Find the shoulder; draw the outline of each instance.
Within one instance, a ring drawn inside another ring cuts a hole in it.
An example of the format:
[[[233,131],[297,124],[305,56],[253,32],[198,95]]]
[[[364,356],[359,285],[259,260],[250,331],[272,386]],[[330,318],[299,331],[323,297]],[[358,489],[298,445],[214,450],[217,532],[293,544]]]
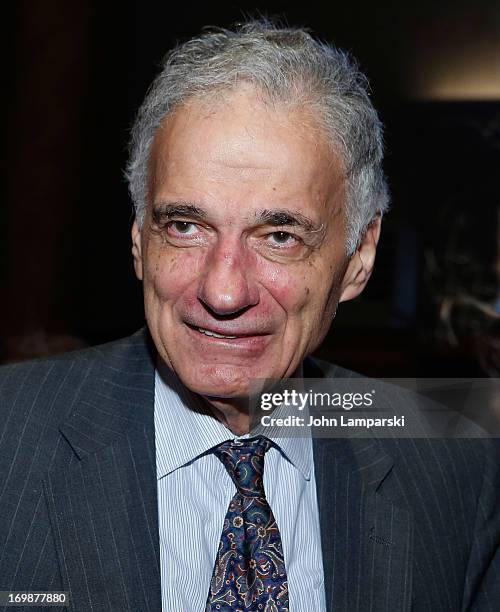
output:
[[[406,415],[405,430],[378,431],[373,429],[370,434],[381,451],[392,459],[394,467],[385,485],[392,484],[413,503],[426,488],[437,500],[447,495],[454,497],[463,505],[462,495],[467,491],[472,511],[481,493],[496,486],[500,493],[500,439],[491,436],[474,422],[460,417],[460,408],[455,413],[453,407],[447,404],[443,413],[442,405],[415,391],[410,385],[406,388],[393,381],[376,380],[334,364],[314,358],[308,357],[304,363],[304,377],[320,381],[321,390],[348,392],[376,390],[377,398],[372,407],[380,413],[372,416]],[[359,443],[361,447],[368,437],[363,435]],[[357,416],[352,410],[348,416]]]
[[[91,369],[107,363],[111,363],[115,360],[120,361],[132,352],[134,344],[143,342],[143,329],[133,336],[101,345],[46,358],[23,362],[4,365],[0,367],[0,411],[4,412],[7,406],[13,402],[28,403],[36,400],[40,401],[43,396],[49,394],[52,398],[60,391],[62,386],[68,386],[74,391],[86,377]]]
[[[148,336],[146,330],[140,330],[137,334],[114,342],[49,358],[7,365],[0,367],[0,451],[9,454],[32,448],[38,448],[42,440],[44,447],[49,448],[57,438],[59,425],[68,418],[79,401],[85,401],[85,393],[100,384],[105,378],[111,386],[118,373],[124,372],[127,379],[133,377],[135,371],[141,371],[139,364],[147,359]]]
[[[147,330],[143,328],[131,336],[107,343],[71,352],[55,355],[51,357],[4,365],[0,366],[0,396],[4,401],[6,396],[21,390],[26,391],[29,386],[35,385],[39,388],[52,384],[56,378],[60,379],[70,375],[73,371],[78,377],[84,377],[89,368],[116,362],[120,363],[134,357],[137,353],[142,354],[145,348],[150,342]]]

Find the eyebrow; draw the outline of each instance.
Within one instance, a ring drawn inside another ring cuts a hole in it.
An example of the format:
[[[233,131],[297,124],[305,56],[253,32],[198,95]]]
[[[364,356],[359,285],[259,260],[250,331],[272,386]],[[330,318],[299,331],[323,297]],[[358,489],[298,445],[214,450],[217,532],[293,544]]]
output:
[[[318,231],[322,228],[323,224],[317,224],[306,216],[300,213],[286,209],[275,209],[269,210],[265,209],[255,214],[258,223],[276,226],[287,226],[300,227],[307,232],[314,232]],[[205,220],[210,216],[207,211],[193,203],[181,201],[182,202],[159,202],[155,204],[152,212],[153,220],[156,222],[181,216]]]
[[[275,209],[271,210],[264,210],[256,216],[260,223],[277,226],[292,226],[301,227],[306,231],[310,232],[319,230],[322,224],[319,225],[315,223],[309,218],[302,214],[294,211],[290,211],[286,209]]]
[[[181,216],[205,220],[208,216],[207,212],[193,203],[187,202],[160,202],[155,204],[152,213],[153,221],[158,222],[166,218],[168,219]]]

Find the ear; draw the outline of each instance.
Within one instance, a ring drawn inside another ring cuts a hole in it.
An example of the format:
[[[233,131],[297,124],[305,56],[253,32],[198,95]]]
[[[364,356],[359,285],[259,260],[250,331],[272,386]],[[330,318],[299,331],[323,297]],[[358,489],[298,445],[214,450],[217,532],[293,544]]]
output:
[[[341,286],[341,291],[340,302],[347,301],[355,298],[362,292],[370,277],[374,266],[376,251],[381,229],[381,216],[377,215],[367,228],[363,237],[356,251],[352,256],[348,264]]]
[[[142,244],[141,231],[138,224],[136,219],[133,224],[131,231],[132,243],[132,253],[134,261],[134,267],[137,278],[142,281],[143,279],[143,272],[142,249]]]

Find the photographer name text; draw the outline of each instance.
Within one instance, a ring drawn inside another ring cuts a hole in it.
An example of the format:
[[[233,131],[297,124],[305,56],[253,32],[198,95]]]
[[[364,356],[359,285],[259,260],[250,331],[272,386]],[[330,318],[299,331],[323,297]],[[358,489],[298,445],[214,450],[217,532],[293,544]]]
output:
[[[261,416],[260,422],[263,427],[361,427],[366,429],[384,427],[405,427],[405,416],[396,416],[385,418],[363,417],[355,417],[343,415],[339,417],[315,416],[311,415],[307,418],[295,415],[291,415],[280,418],[269,415]]]

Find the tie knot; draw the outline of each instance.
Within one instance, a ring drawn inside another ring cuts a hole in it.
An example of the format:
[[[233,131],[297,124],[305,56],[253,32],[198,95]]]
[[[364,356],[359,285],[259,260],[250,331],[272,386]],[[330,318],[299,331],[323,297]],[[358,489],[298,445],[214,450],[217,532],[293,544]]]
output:
[[[217,457],[221,460],[232,479],[239,492],[243,495],[249,497],[265,497],[263,485],[264,456],[271,445],[270,441],[262,437],[238,441],[228,441],[218,446],[214,451]]]

